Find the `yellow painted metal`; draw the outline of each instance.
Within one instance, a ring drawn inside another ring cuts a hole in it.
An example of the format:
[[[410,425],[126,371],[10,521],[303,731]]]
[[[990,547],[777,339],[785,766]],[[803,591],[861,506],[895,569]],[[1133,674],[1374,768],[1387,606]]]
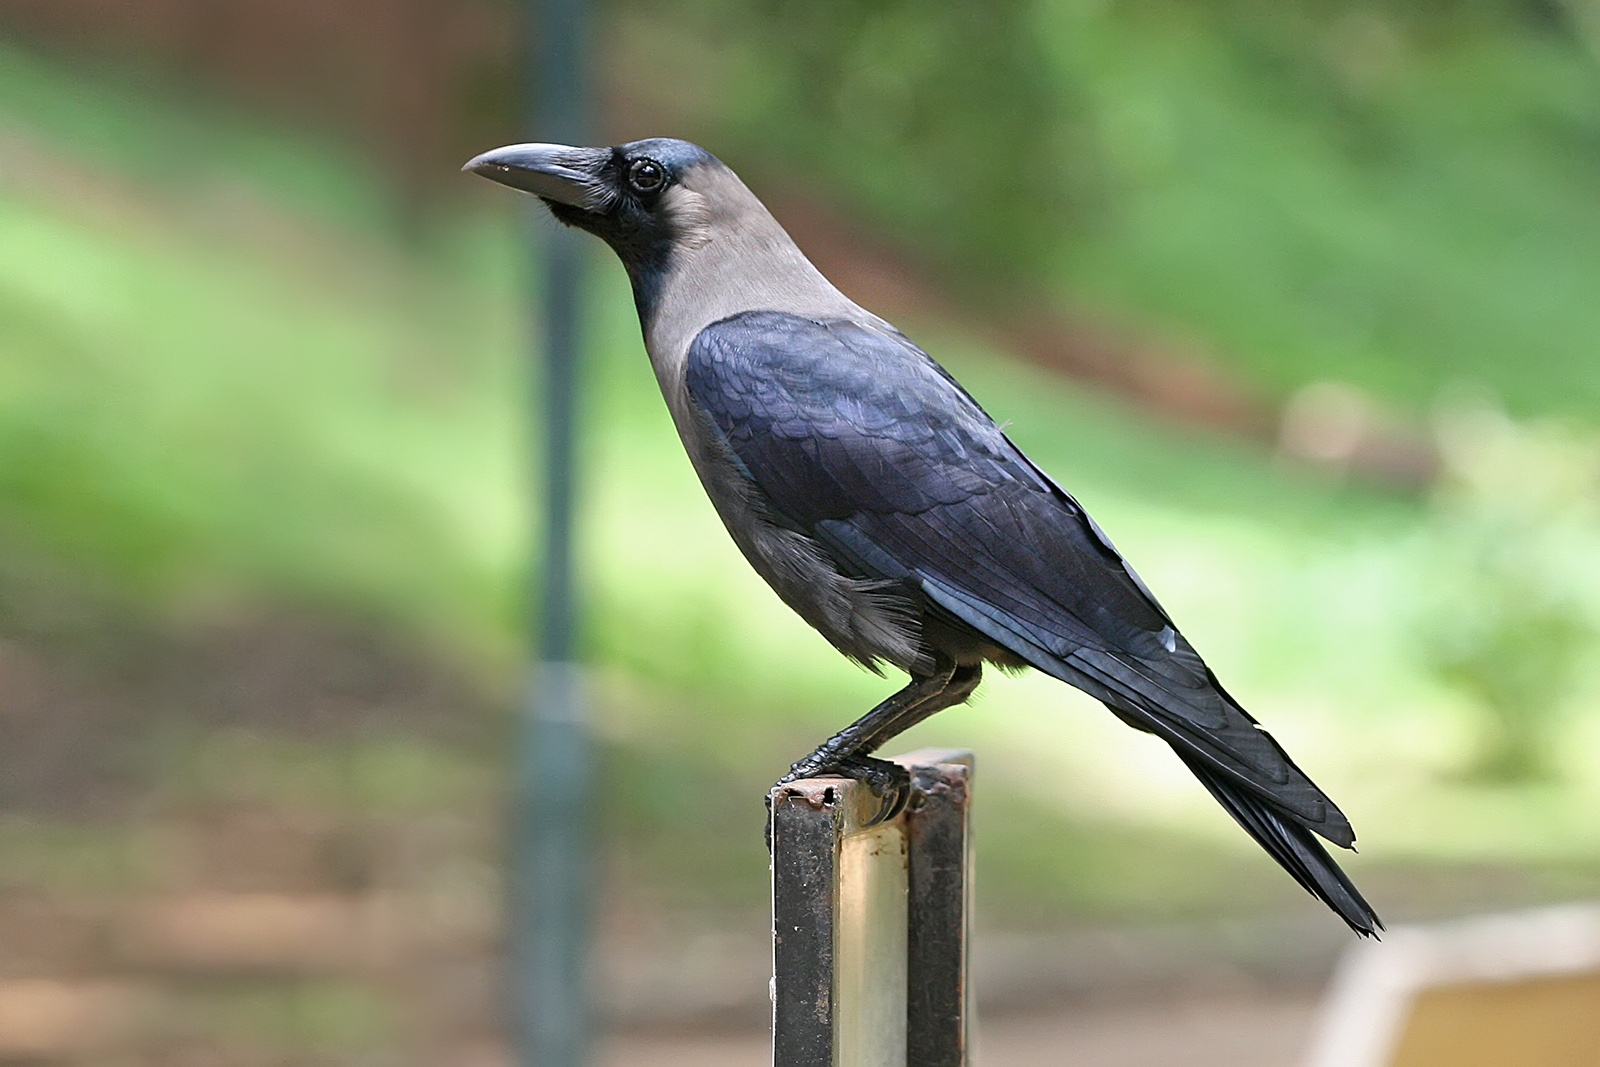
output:
[[[851,1067],[903,1067],[906,1063],[907,909],[907,847],[903,823],[898,822],[844,834],[840,843],[840,871],[836,938],[836,1064]]]

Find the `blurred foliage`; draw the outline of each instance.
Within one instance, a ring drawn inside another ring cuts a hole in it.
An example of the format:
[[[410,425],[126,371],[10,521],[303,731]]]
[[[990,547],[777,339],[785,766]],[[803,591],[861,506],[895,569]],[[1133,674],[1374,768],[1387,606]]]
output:
[[[104,86],[94,93],[74,79],[10,49],[0,55],[11,142],[0,197],[0,352],[0,544],[6,556],[7,606],[58,599],[74,588],[164,616],[200,616],[262,593],[379,620],[436,617],[435,639],[455,630],[457,652],[475,656],[516,624],[511,592],[482,568],[501,567],[521,528],[515,503],[501,488],[515,475],[517,446],[515,365],[503,357],[516,313],[502,301],[516,270],[512,249],[499,249],[502,278],[474,297],[437,267],[411,263],[361,214],[341,207],[360,198],[360,172],[232,114],[224,121]],[[8,621],[26,627],[51,614],[37,609]],[[320,232],[318,214],[342,219],[331,235]]]
[[[1600,66],[1574,14],[1588,5],[1485,0],[1416,4],[1150,0],[980,4],[654,2],[616,5],[615,92],[640,111],[621,136],[676,132],[708,142],[760,186],[822,185],[868,229],[888,234],[974,301],[1023,315],[1043,305],[1218,360],[1269,399],[1334,375],[1419,411],[1444,382],[1466,377],[1488,382],[1519,417],[1555,411],[1586,419],[1600,408],[1600,362],[1591,355],[1600,320],[1600,213]]]
[[[1226,360],[1266,396],[1336,375],[1414,412],[1462,376],[1489,382],[1519,420],[1554,412],[1591,427],[1600,399],[1600,76],[1565,7],[1483,3],[1341,6],[1260,3],[819,4],[703,1],[614,8],[614,85],[625,100],[659,100],[756,183],[816,184],[992,301],[1049,302]],[[525,549],[523,296],[531,284],[510,202],[399,239],[370,166],[234,111],[146,92],[1,50],[0,293],[0,597],[9,634],[47,629],[66,603],[175,627],[265,603],[310,604],[413,633],[505,693],[517,685]],[[1522,500],[1523,474],[1484,488],[1464,460],[1434,502],[1408,501],[1290,469],[1240,442],[1185,432],[1010,360],[932,312],[905,325],[1094,511],[1236,692],[1349,810],[1371,859],[1585,866],[1600,849],[1600,743],[1590,682],[1595,552],[1565,508]],[[885,683],[847,669],[736,558],[684,460],[641,354],[626,285],[596,248],[583,550],[595,707],[606,741],[617,864],[661,896],[707,908],[760,907],[759,793],[789,761],[884,693]],[[1166,918],[1296,898],[1164,749],[1046,678],[997,679],[974,707],[945,712],[904,742],[979,745],[984,755],[986,895],[1020,914]],[[228,732],[151,746],[173,795],[395,812],[492,805],[499,780],[469,755],[387,737],[316,747]],[[39,851],[38,880],[97,880],[126,862],[118,849],[37,828],[1,828],[7,853]],[[1572,471],[1582,465],[1529,447],[1518,471]],[[1561,774],[1508,779],[1503,768],[1543,758]],[[1462,771],[1502,764],[1494,783]]]
[[[1072,101],[1053,91],[1046,57],[1032,23],[1032,0],[960,0],[931,7],[911,0],[853,0],[821,4],[797,0],[761,0],[755,4],[715,3],[707,6],[718,21],[734,18],[753,38],[746,46],[768,59],[757,107],[747,106],[734,136],[766,156],[803,162],[806,173],[857,194],[860,210],[948,264],[960,264],[968,280],[992,276],[997,287],[1043,268],[1089,181],[1074,176],[1061,162],[1084,156],[1068,141],[1079,127],[1065,120]]]
[[[1438,419],[1447,473],[1436,493],[1435,518],[1428,531],[1427,553],[1435,587],[1434,610],[1424,619],[1432,658],[1445,680],[1465,691],[1485,714],[1485,728],[1471,772],[1492,780],[1538,779],[1555,772],[1559,723],[1600,643],[1595,611],[1600,595],[1595,570],[1600,558],[1600,444],[1592,434],[1553,424],[1519,426],[1493,406],[1479,402],[1448,407]]]

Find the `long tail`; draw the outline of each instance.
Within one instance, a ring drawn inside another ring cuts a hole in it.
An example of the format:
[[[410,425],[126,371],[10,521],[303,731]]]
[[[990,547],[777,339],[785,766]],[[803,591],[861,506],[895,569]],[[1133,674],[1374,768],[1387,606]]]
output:
[[[1330,907],[1359,935],[1373,937],[1384,928],[1381,920],[1311,831],[1281,813],[1203,761],[1188,756],[1174,746],[1177,754],[1233,818],[1307,891]]]

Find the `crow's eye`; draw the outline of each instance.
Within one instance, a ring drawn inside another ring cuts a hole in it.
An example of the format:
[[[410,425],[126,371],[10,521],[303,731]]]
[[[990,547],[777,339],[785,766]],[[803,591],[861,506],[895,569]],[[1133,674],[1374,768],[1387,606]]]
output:
[[[666,172],[660,164],[651,159],[641,159],[632,163],[628,171],[628,180],[632,188],[639,193],[649,193],[657,191],[666,183]]]

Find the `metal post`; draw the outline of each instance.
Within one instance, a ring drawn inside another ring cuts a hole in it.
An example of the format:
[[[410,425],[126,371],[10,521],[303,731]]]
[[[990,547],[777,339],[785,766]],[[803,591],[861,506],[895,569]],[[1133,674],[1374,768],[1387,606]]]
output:
[[[592,872],[590,861],[591,744],[584,714],[575,646],[578,617],[572,567],[577,370],[583,302],[582,253],[570,231],[541,225],[544,350],[543,416],[533,421],[544,429],[544,548],[537,584],[542,593],[536,663],[526,696],[518,757],[512,865],[513,1019],[520,1067],[581,1067],[588,1063],[591,1016],[587,991],[588,915]],[[530,140],[586,144],[586,0],[531,0],[529,35]]]
[[[896,758],[912,772],[913,799],[903,819],[908,840],[907,1047],[906,1063],[911,1067],[967,1067],[971,1044],[970,926],[973,904],[971,815],[972,753],[943,750],[921,750]]]
[[[968,1067],[970,1044],[970,985],[968,979],[968,929],[971,897],[970,804],[972,753],[947,750],[921,750],[895,759],[911,771],[913,795],[905,813],[891,824],[864,826],[879,804],[859,783],[838,777],[805,780],[778,788],[772,793],[774,1004],[774,1066],[783,1067]]]

